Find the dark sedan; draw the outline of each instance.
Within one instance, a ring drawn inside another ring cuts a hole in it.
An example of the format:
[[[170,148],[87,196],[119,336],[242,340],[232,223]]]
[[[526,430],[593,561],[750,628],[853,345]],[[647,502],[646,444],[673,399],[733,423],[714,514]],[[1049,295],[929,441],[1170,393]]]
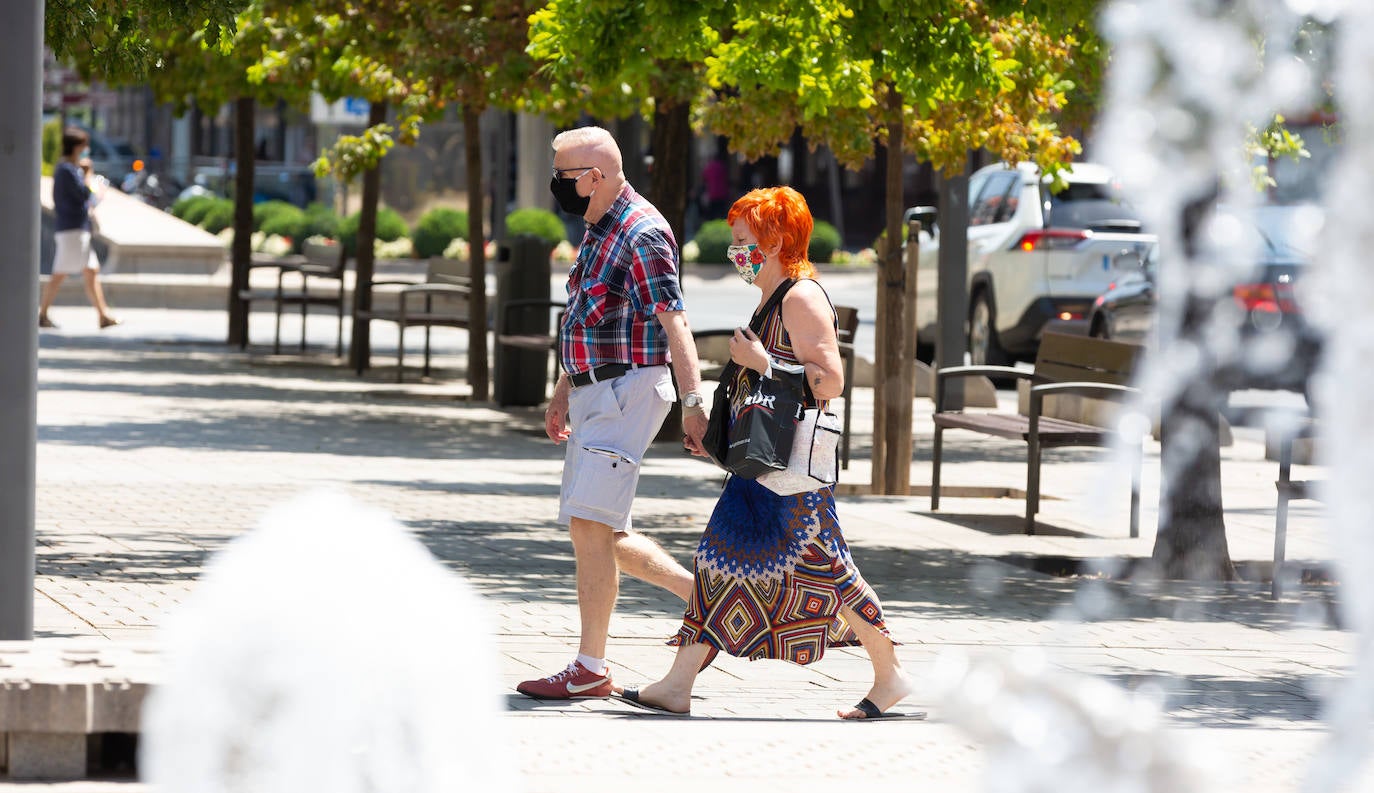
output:
[[[1231,299],[1215,306],[1224,327],[1235,327],[1242,343],[1236,347],[1237,353],[1220,362],[1222,384],[1231,389],[1254,388],[1305,391],[1321,351],[1320,334],[1306,322],[1295,288],[1308,266],[1312,225],[1321,221],[1310,210],[1285,207],[1266,207],[1254,213],[1252,221],[1242,223],[1243,233],[1257,235],[1251,242],[1258,253],[1252,275],[1231,287]],[[1099,337],[1145,344],[1151,343],[1156,313],[1159,248],[1153,245],[1136,268],[1117,262],[1129,272],[1096,299],[1089,318],[1089,334]],[[1214,345],[1214,349],[1225,350],[1231,345]],[[1123,252],[1122,259],[1137,255]]]

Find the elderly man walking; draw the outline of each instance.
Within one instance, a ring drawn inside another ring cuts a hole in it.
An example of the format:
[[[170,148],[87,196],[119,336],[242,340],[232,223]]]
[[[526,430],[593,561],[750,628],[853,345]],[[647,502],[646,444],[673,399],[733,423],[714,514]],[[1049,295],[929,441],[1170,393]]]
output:
[[[651,539],[633,531],[630,514],[643,456],[677,398],[669,370],[670,363],[681,391],[685,449],[703,456],[702,438],[706,428],[695,347],[685,313],[679,279],[677,245],[667,221],[625,179],[619,147],[608,131],[595,127],[581,127],[554,137],[554,172],[549,186],[562,210],[584,218],[587,229],[568,281],[568,303],[560,330],[561,375],[546,413],[546,433],[556,443],[567,442],[560,500],[560,522],[567,523],[574,550],[581,632],[578,654],[567,668],[549,677],[522,682],[516,690],[537,699],[608,697],[612,691],[611,673],[606,661],[606,644],[621,571],[664,588],[687,600],[694,577]]]

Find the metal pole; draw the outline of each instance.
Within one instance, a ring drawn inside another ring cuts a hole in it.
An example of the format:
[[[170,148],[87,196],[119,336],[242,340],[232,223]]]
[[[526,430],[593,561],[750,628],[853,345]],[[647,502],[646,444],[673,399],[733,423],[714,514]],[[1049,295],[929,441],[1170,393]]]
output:
[[[944,177],[940,192],[939,220],[941,243],[938,254],[936,369],[962,365],[967,346],[966,329],[969,308],[967,283],[968,173]],[[957,378],[948,384],[944,406],[946,410],[962,409],[964,402],[963,384]]]
[[[0,105],[7,111],[0,115],[0,172],[13,175],[11,189],[0,191],[0,238],[7,242],[9,255],[0,258],[0,268],[6,288],[0,290],[0,370],[6,374],[0,380],[0,640],[28,640],[33,638],[35,547],[35,462],[36,434],[37,310],[40,217],[39,207],[41,88],[41,57],[43,29],[43,4],[38,0],[19,0],[9,4],[8,46],[0,47]]]

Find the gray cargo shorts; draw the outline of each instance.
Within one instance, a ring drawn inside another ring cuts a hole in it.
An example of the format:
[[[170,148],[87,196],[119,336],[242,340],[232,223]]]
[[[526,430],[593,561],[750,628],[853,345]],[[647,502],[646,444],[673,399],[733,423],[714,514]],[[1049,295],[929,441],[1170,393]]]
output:
[[[575,388],[571,390],[568,417],[571,433],[567,445],[561,488],[559,522],[567,525],[574,516],[604,524],[619,532],[631,530],[631,508],[640,473],[640,464],[649,444],[657,433],[676,398],[668,366],[638,367],[619,377]]]

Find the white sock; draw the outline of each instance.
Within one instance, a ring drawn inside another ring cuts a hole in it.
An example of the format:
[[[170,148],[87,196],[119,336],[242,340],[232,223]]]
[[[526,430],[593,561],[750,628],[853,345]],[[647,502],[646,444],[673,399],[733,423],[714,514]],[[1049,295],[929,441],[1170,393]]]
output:
[[[584,654],[578,654],[576,660],[585,668],[589,671],[595,674],[605,676],[607,669],[607,664],[605,659],[599,658],[594,658]]]

